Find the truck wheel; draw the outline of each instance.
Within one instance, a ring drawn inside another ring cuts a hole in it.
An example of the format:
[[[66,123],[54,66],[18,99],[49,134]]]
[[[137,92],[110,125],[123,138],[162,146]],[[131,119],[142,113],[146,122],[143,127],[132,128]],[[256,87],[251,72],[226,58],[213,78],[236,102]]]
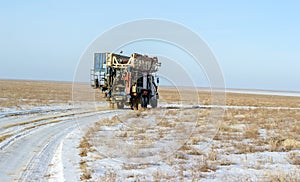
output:
[[[158,104],[157,100],[156,99],[154,100],[150,100],[150,104],[152,108],[156,108]]]
[[[136,102],[135,101],[133,108],[134,106],[134,110],[138,110],[138,104],[140,103]]]
[[[120,102],[118,102],[117,105],[117,109],[124,109],[124,103]]]
[[[148,97],[141,97],[141,104],[142,108],[147,108],[148,102]]]
[[[130,101],[132,102],[131,105],[131,109],[134,110],[138,110],[138,102],[136,100],[132,100],[134,101]]]
[[[109,105],[110,105],[110,109],[114,109],[114,103],[110,102]]]

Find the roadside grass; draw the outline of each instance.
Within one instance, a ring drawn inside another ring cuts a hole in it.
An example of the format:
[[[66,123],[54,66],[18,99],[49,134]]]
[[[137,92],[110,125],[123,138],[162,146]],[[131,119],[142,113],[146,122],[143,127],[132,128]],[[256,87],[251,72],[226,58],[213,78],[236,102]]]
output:
[[[7,134],[0,136],[0,143],[10,137],[14,135],[12,134]]]
[[[299,167],[300,163],[300,152],[291,152],[287,154],[287,160],[292,164],[297,166],[298,165]]]
[[[105,101],[100,89],[91,89],[90,84],[64,82],[17,80],[0,80],[0,99],[1,97],[0,107],[18,107],[26,105],[46,105],[58,103],[69,103],[73,101]],[[226,105],[259,106],[292,107],[300,107],[300,101],[299,97],[277,96],[231,93],[226,93]],[[212,102],[211,97],[212,93],[208,90],[201,89],[197,90],[189,88],[177,88],[177,89],[165,87],[159,87],[159,93],[162,100],[168,103],[180,103],[197,104],[210,105]]]
[[[125,175],[128,179],[144,181],[148,179],[155,181],[197,180],[201,178],[207,178],[214,179],[221,169],[241,165],[247,170],[255,170],[259,173],[251,175],[230,176],[225,174],[221,179],[242,180],[249,180],[258,179],[264,181],[299,181],[300,149],[300,114],[299,109],[294,109],[300,107],[300,97],[273,96],[246,94],[226,93],[226,106],[256,106],[256,109],[227,109],[224,114],[217,133],[213,133],[215,124],[208,121],[214,121],[211,109],[191,109],[187,110],[173,109],[164,110],[159,108],[150,110],[130,111],[126,115],[102,120],[96,123],[87,130],[79,146],[81,161],[79,165],[82,173],[81,180],[91,180],[96,172],[92,168],[94,163],[100,162],[108,157],[99,154],[98,148],[100,144],[106,144],[112,147],[118,146],[119,141],[127,142],[132,141],[136,147],[121,148],[128,153],[124,156],[136,156],[140,153],[136,150],[141,147],[152,149],[156,141],[170,141],[175,139],[180,145],[169,150],[174,150],[160,163],[150,163],[142,167],[138,165],[126,165],[123,170],[129,173]],[[6,107],[14,107],[18,108],[24,106],[57,104],[56,103],[69,104],[73,101],[104,101],[100,89],[90,89],[89,84],[74,84],[72,93],[72,83],[60,82],[33,81],[0,80],[0,109]],[[159,87],[160,101],[172,104],[197,104],[208,105],[212,104],[211,93],[206,90],[193,90],[185,88],[174,89]],[[106,181],[119,179],[123,177],[121,172],[108,167],[104,174],[98,178]],[[277,153],[284,154],[287,171],[280,167],[270,170],[270,165],[282,165],[283,162],[279,162],[273,157],[262,156],[266,153]],[[116,140],[107,140],[99,134],[108,129],[118,129],[114,136]],[[31,129],[42,124],[40,119],[6,126],[11,127],[19,125],[35,124],[24,129]],[[0,143],[13,135],[11,134],[0,135]],[[142,169],[148,172],[135,174],[131,171],[138,171]],[[181,142],[180,138],[189,135],[188,140]],[[260,159],[250,157],[257,154],[262,155]],[[167,172],[163,169],[166,165],[171,172]],[[279,107],[277,109],[267,107]],[[57,120],[52,123],[61,121]],[[144,122],[146,120],[152,122]]]
[[[0,97],[1,101],[0,104],[0,108],[16,107],[17,108],[21,107],[36,106],[55,104],[69,104],[73,102],[82,101],[104,101],[103,95],[101,93],[100,89],[92,89],[88,83],[87,84],[67,82],[43,81],[17,80],[0,80]]]
[[[227,155],[243,156],[261,154],[265,152],[285,152],[287,164],[296,166],[300,164],[299,153],[300,148],[299,141],[300,137],[297,129],[300,124],[299,115],[297,111],[285,109],[267,109],[227,109],[224,116],[218,131],[213,139],[206,148],[198,149],[203,143],[208,141],[205,135],[212,126],[206,126],[211,113],[211,109],[188,109],[190,110],[171,109],[166,111],[158,110],[153,110],[137,111],[131,112],[125,116],[106,119],[97,123],[87,131],[85,136],[87,140],[93,141],[98,132],[106,128],[119,126],[121,124],[127,124],[131,130],[123,130],[118,133],[117,137],[126,141],[130,138],[137,142],[135,144],[144,144],[151,149],[150,140],[165,140],[167,135],[173,132],[188,134],[187,130],[182,124],[189,124],[193,123],[193,131],[186,142],[169,156],[163,160],[173,171],[173,173],[167,173],[162,170],[160,165],[149,164],[142,170],[156,168],[147,174],[141,174],[137,175],[127,174],[128,179],[149,179],[153,181],[187,179],[194,180],[207,177],[211,178],[222,167],[228,168],[237,165],[237,161],[228,158]],[[266,179],[297,181],[300,177],[289,172],[283,172],[278,175],[271,171],[265,166],[277,164],[270,156],[258,160],[254,163],[247,158],[242,160],[241,163],[247,169],[254,169],[260,171],[253,176],[244,176],[250,180],[255,178],[263,181]],[[104,175],[100,175],[101,179],[119,179],[123,176],[118,172],[114,172],[113,177],[109,177],[110,173],[108,169]],[[140,166],[136,165],[127,165],[123,170],[128,172],[134,170],[141,170]],[[154,123],[149,125],[143,125],[140,123],[150,117],[154,117]],[[135,149],[131,149],[130,153],[138,153]],[[237,176],[230,179],[242,179]],[[225,174],[224,179],[229,179]],[[92,162],[87,164],[92,166]],[[299,168],[295,170],[299,173]],[[96,141],[101,143],[101,140]],[[91,173],[90,170],[87,174]]]

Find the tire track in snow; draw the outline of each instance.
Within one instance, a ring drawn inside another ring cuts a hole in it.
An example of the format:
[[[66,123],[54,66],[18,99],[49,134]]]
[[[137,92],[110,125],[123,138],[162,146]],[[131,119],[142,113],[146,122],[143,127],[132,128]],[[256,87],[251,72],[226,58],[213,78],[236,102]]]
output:
[[[4,138],[0,143],[0,151],[2,150],[18,139],[27,135],[33,132],[34,132],[42,126],[48,125],[51,124],[56,124],[60,122],[62,122],[69,119],[73,119],[77,117],[82,116],[89,115],[91,112],[92,114],[96,112],[95,110],[90,110],[92,111],[74,112],[69,113],[65,114],[62,114],[44,117],[39,118],[31,120],[27,120],[23,122],[16,123],[3,126],[0,130],[0,137],[3,136]],[[5,136],[9,136],[10,137],[5,137]]]
[[[53,161],[53,157],[55,152],[62,141],[67,134],[71,132],[75,129],[80,125],[86,125],[95,122],[99,121],[99,115],[104,116],[112,115],[118,112],[113,110],[111,111],[106,111],[100,112],[98,111],[80,115],[76,117],[68,118],[64,121],[53,124],[47,124],[42,126],[36,127],[34,132],[27,133],[25,136],[20,137],[10,144],[3,148],[0,152],[0,166],[1,172],[0,181],[11,181],[15,180],[20,181],[48,181],[51,165],[47,166]],[[80,123],[76,122],[77,119],[79,119]]]
[[[168,109],[206,109],[241,109],[245,110],[256,109],[262,109],[279,110],[300,110],[300,108],[298,107],[284,107],[278,106],[280,107],[270,106],[241,106],[223,105],[194,105],[176,104],[160,104],[159,108]]]

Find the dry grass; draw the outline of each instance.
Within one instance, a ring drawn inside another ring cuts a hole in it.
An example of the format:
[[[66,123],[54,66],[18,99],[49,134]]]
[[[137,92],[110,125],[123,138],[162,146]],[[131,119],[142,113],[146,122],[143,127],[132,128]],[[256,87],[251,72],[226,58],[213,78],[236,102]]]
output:
[[[111,170],[107,171],[99,180],[100,181],[111,182],[115,182],[116,180],[117,173],[115,171]]]
[[[299,97],[279,96],[265,95],[247,94],[227,93],[226,96],[226,105],[235,105],[254,106],[265,106],[284,107],[300,107],[300,99]]]
[[[87,156],[88,151],[91,151],[91,148],[92,146],[84,136],[81,141],[79,146],[77,147],[80,148],[80,153],[78,154],[82,157]]]
[[[213,109],[199,109],[181,110],[171,109],[164,111],[159,109],[128,112],[126,116],[105,119],[89,128],[79,146],[81,159],[80,166],[82,174],[81,180],[91,180],[93,170],[88,168],[91,161],[87,160],[91,155],[95,156],[95,144],[103,145],[106,143],[99,143],[102,135],[96,135],[108,128],[113,128],[121,124],[127,124],[127,130],[120,128],[115,137],[124,141],[133,140],[136,146],[152,147],[154,141],[178,138],[191,133],[186,126],[191,123],[195,123],[195,129],[189,140],[176,152],[168,158],[167,164],[177,173],[168,174],[154,164],[146,165],[144,169],[157,167],[150,175],[154,181],[175,181],[181,179],[198,179],[207,177],[214,178],[213,174],[220,166],[227,167],[233,166],[235,162],[227,158],[226,155],[249,155],[264,152],[286,152],[286,159],[290,165],[299,166],[300,134],[300,110],[267,108],[245,109],[227,109],[225,113],[217,135],[211,140],[207,140],[207,135],[212,128],[207,121],[214,121],[214,118],[210,118]],[[69,103],[72,99],[72,84],[60,82],[46,82],[24,81],[0,80],[0,98],[5,98],[0,101],[0,107],[6,107],[28,105],[36,105],[58,103]],[[271,96],[227,93],[226,98],[226,104],[234,106],[266,106],[300,108],[300,97]],[[212,103],[210,91],[196,91],[189,89],[182,89],[177,90],[159,87],[160,102],[179,104],[201,104],[208,105]],[[264,169],[264,163],[276,163],[269,159],[265,159],[253,164],[246,161],[244,167],[264,171],[263,177],[255,176],[259,179],[268,179],[278,181],[299,181],[298,170],[291,172],[282,171],[278,173]],[[92,90],[88,84],[75,84],[73,93],[75,101],[87,100],[85,101],[103,100],[100,90]],[[116,171],[109,169],[101,179],[106,181],[119,179]],[[205,151],[196,149],[198,145],[205,142],[213,144],[209,146],[210,150]],[[135,148],[122,148],[123,151],[127,151],[129,156],[138,154]],[[143,175],[128,174],[128,178],[144,180]],[[143,123],[142,121],[150,116],[154,118],[152,124]],[[38,124],[39,120],[34,121],[26,121],[17,125],[33,124],[31,122]],[[142,167],[136,165],[123,170],[137,170]],[[108,140],[111,147],[116,147],[119,142]],[[0,137],[0,142],[11,136],[7,134]],[[244,181],[243,177],[250,180],[251,176],[246,175],[239,178]],[[103,156],[92,160],[102,160]],[[187,166],[193,161],[192,167]],[[170,135],[173,131],[177,135]],[[18,126],[13,124],[10,126]]]
[[[73,86],[71,82],[68,82],[34,81],[22,80],[0,80],[0,98],[4,98],[0,103],[0,107],[7,107],[27,105],[46,105],[54,103],[68,103],[73,100],[76,101],[104,101],[103,95],[101,93],[100,89],[91,89],[90,84],[75,83]],[[226,93],[226,105],[264,106],[271,106],[294,107],[300,107],[300,98],[295,97],[277,96],[256,95],[250,94],[246,94]],[[191,103],[208,105],[212,103],[211,97],[212,93],[208,91],[185,88],[179,88],[177,89],[165,87],[159,87],[160,101],[164,101],[168,103]]]
[[[60,103],[69,103],[73,100],[74,101],[104,101],[100,89],[91,89],[90,84],[83,84],[75,83],[74,85],[70,82],[39,81],[19,80],[0,80],[0,98],[2,99],[0,103],[0,107],[16,107],[34,105],[46,105]]]
[[[246,128],[244,132],[245,137],[249,139],[255,139],[257,138],[259,134],[258,129],[259,129],[257,125],[255,124],[251,124],[247,126],[246,127]]]
[[[83,182],[84,181],[91,179],[91,174],[87,168],[87,164],[86,163],[88,162],[84,161],[81,161],[80,164],[80,168],[82,172],[82,174],[80,178]]]
[[[33,105],[42,104],[46,105],[52,103],[68,103],[72,98],[72,83],[59,82],[37,81],[32,81],[10,80],[0,80],[0,98],[7,98],[8,100],[1,101],[0,107],[6,107],[26,105]]]
[[[289,107],[300,108],[300,97],[284,96],[261,95],[253,94],[247,94],[229,93],[225,93],[226,101],[226,105],[233,106],[239,105],[242,106],[259,106]],[[178,89],[163,87],[159,87],[159,93],[162,99],[167,101],[169,103],[175,103],[179,102],[190,103],[195,102],[206,105],[210,105],[212,102],[211,98],[212,94],[211,92],[203,90],[199,90],[184,88],[178,88]],[[198,97],[194,96],[198,94]]]
[[[298,171],[296,170],[291,170],[287,171],[279,169],[275,170],[269,171],[266,171],[264,174],[264,180],[262,181],[270,182],[268,181],[285,182],[299,182],[300,180],[300,175]]]
[[[60,118],[66,117],[68,116],[72,116],[76,115],[72,113],[70,114],[64,114],[56,116],[46,117],[44,117],[37,119],[26,121],[10,124],[3,127],[4,128],[8,128],[18,126],[22,126],[24,125],[37,123],[42,121],[55,119]],[[82,113],[77,113],[80,114],[89,113],[87,112],[80,112]]]
[[[79,164],[80,166],[81,174],[82,172],[80,179],[83,181],[89,180],[92,176],[91,175],[91,171],[88,167],[86,158],[88,153],[89,152],[93,152],[92,146],[89,142],[85,137],[83,137],[78,147],[79,149],[80,147],[80,152],[79,154],[82,158]]]
[[[93,139],[95,134],[99,131],[100,131],[102,126],[113,126],[119,123],[120,123],[120,119],[116,116],[115,116],[111,118],[107,118],[95,123],[94,126],[89,128],[85,135],[82,139],[78,147],[80,149],[79,156],[83,158],[82,159],[80,163],[80,167],[81,171],[82,174],[80,179],[83,181],[89,180],[91,177],[92,170],[88,168],[88,163],[87,159],[88,153],[92,153],[96,151],[93,144],[94,144]],[[107,181],[111,181],[111,179],[114,179],[114,173],[110,172],[109,174],[105,173],[105,175],[101,177],[101,180]],[[94,157],[99,160],[103,157],[98,155],[98,157]]]
[[[237,109],[227,109],[223,117],[223,121],[219,127],[219,131],[212,141],[206,140],[207,134],[213,127],[209,126],[210,117],[212,112],[212,109],[189,109],[185,110],[175,109],[169,109],[165,111],[159,110],[149,110],[132,112],[122,119],[115,123],[109,120],[105,120],[100,124],[107,127],[114,126],[121,122],[126,123],[129,119],[133,125],[138,125],[138,123],[143,123],[144,119],[150,116],[154,116],[155,120],[153,126],[147,126],[146,129],[136,128],[131,131],[123,131],[118,133],[117,137],[122,138],[126,140],[130,138],[140,143],[146,143],[150,140],[162,140],[172,131],[178,134],[183,133],[187,134],[189,132],[180,124],[191,123],[195,123],[194,133],[190,137],[188,141],[183,145],[171,156],[166,159],[168,165],[176,171],[176,175],[164,173],[159,167],[152,174],[152,181],[169,181],[189,179],[196,180],[207,177],[214,178],[212,174],[222,166],[229,168],[237,163],[225,157],[229,154],[238,155],[248,155],[265,152],[290,152],[287,158],[290,164],[299,165],[299,154],[291,151],[296,150],[300,150],[299,140],[300,141],[299,129],[300,123],[300,115],[298,110],[286,109],[263,108],[249,109]],[[230,103],[235,105],[272,106],[297,107],[299,102],[299,98],[292,98],[286,96],[288,103],[282,102],[283,97],[267,96],[260,96],[256,99],[249,95],[233,94],[228,95],[236,99]],[[267,174],[264,165],[276,163],[270,157],[252,162],[247,159],[243,160],[242,164],[245,168],[258,170],[265,174],[256,176],[255,179],[272,179],[277,180],[288,179],[288,181],[294,181],[298,179],[297,176],[293,176],[289,173],[283,172],[278,175],[271,172]],[[167,99],[167,103],[177,103],[176,96],[181,94],[164,90],[160,94],[166,94],[163,99]],[[196,147],[203,142],[209,142],[212,144],[207,151],[199,150]],[[236,178],[240,180],[245,179],[253,180],[253,176],[245,174]],[[144,175],[136,176],[129,175],[131,179],[145,179]],[[136,166],[131,166],[127,171],[140,169]],[[156,138],[151,137],[150,133],[157,133]],[[191,160],[193,163],[192,167],[187,167]],[[132,155],[136,155],[137,151],[132,151]],[[93,132],[97,132],[96,125]],[[148,168],[154,167],[153,165],[149,165]],[[120,177],[117,172],[117,179]],[[153,129],[157,126],[157,130]],[[229,179],[236,179],[234,177]],[[115,175],[113,179],[116,179]]]
[[[244,152],[249,151],[247,152],[269,151],[273,152],[280,151],[288,151],[298,149],[300,149],[299,138],[299,131],[295,129],[300,125],[299,112],[292,110],[262,109],[251,109],[247,110],[237,109],[228,109],[225,114],[226,120],[221,124],[220,131],[215,138],[221,142],[231,143],[236,148]],[[233,117],[237,115],[241,117]],[[233,141],[239,141],[237,142],[231,142]]]
[[[158,133],[159,138],[162,138],[171,131],[175,131],[177,123],[190,123],[196,120],[188,118],[194,115],[198,115],[201,119],[197,121],[195,132],[184,145],[171,156],[166,159],[168,164],[176,171],[175,173],[167,174],[158,167],[152,174],[150,179],[153,181],[172,181],[189,179],[196,180],[209,176],[218,170],[219,166],[229,167],[237,164],[226,157],[224,159],[224,153],[239,155],[252,154],[269,151],[272,152],[287,152],[292,151],[286,156],[289,163],[293,165],[299,165],[299,154],[291,150],[300,150],[298,131],[293,126],[298,126],[300,121],[298,113],[290,110],[258,109],[251,109],[247,110],[239,109],[227,109],[226,114],[227,120],[221,123],[220,129],[213,141],[208,151],[202,151],[195,148],[198,144],[205,141],[203,134],[208,131],[209,127],[202,127],[208,123],[203,122],[209,117],[210,109],[201,109],[200,114],[195,114],[200,110],[194,110],[171,110],[164,112],[165,116],[154,116],[158,120],[155,126],[159,128]],[[262,175],[255,176],[255,179],[273,179],[279,181],[296,181],[300,178],[289,172],[274,173],[273,171],[267,172],[264,166],[266,163],[274,164],[273,158],[259,159],[255,163],[249,162],[247,158],[241,164],[246,168],[262,171]],[[107,126],[116,126],[121,120],[124,124],[129,119],[137,123],[141,122],[150,115],[155,115],[155,111],[138,111],[130,114],[116,122],[109,120],[104,120],[99,126],[93,127],[93,131],[97,132],[96,128],[100,129],[103,125]],[[147,136],[146,131],[155,131],[150,126],[147,130],[120,132],[118,137],[126,139],[131,138],[140,142],[145,142],[152,136]],[[252,180],[254,176],[246,175],[229,178],[241,180],[246,178]],[[109,175],[103,176],[101,179],[120,179],[119,173],[114,173],[113,177],[109,178]],[[142,175],[137,176],[129,175],[129,179],[149,179]],[[125,169],[128,171],[141,169],[134,165]],[[187,167],[192,158],[193,163],[192,167]],[[178,134],[184,132],[184,130],[177,130]],[[147,168],[156,167],[150,164]],[[131,119],[132,117],[140,119]]]
[[[12,134],[6,134],[1,136],[0,137],[0,142],[1,142],[14,135]]]
[[[292,164],[295,165],[300,165],[300,152],[290,152],[287,156],[288,161]]]

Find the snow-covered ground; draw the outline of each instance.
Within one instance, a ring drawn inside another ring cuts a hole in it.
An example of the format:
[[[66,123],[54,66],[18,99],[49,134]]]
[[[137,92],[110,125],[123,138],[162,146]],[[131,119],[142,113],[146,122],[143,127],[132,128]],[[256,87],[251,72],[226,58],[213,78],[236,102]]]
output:
[[[93,181],[105,181],[109,180],[116,181],[275,181],[279,180],[288,181],[300,181],[300,148],[299,135],[294,135],[287,138],[273,139],[276,135],[277,129],[249,128],[253,126],[248,121],[247,114],[253,112],[253,116],[260,118],[265,116],[270,120],[274,118],[256,112],[260,109],[266,113],[275,112],[297,113],[300,109],[295,107],[293,111],[288,108],[268,107],[230,106],[230,107],[222,106],[229,113],[233,112],[232,121],[227,121],[211,123],[210,110],[221,106],[195,107],[178,105],[161,104],[159,110],[149,110],[132,114],[126,117],[112,118],[100,121],[87,130],[85,135],[92,147],[88,151],[87,156],[81,156],[81,160],[87,165],[80,172]],[[295,116],[286,115],[291,120]],[[270,124],[266,121],[266,127]],[[295,124],[296,120],[289,124]],[[235,122],[231,124],[225,122]]]
[[[198,105],[180,104],[176,104],[160,103],[159,106],[159,108],[166,109],[164,108],[177,109],[194,109],[198,108],[207,109],[224,109],[222,110],[230,109],[234,109],[238,110],[239,109],[245,110],[262,109],[281,110],[300,110],[300,107],[293,107],[271,106],[244,106],[226,105]]]
[[[248,94],[265,95],[283,96],[291,96],[300,97],[300,92],[298,91],[277,91],[267,90],[269,91],[265,90],[255,90],[239,89],[226,89],[226,92],[231,93],[235,93]]]
[[[106,181],[110,180],[123,181],[247,181],[269,181],[281,179],[288,181],[300,181],[300,137],[296,129],[291,129],[298,125],[300,107],[253,106],[199,105],[160,103],[157,109],[143,111],[119,110],[106,110],[98,108],[108,107],[107,103],[78,103],[68,104],[53,104],[45,106],[31,106],[27,105],[0,109],[0,168],[1,172],[0,181]],[[262,121],[271,123],[268,129],[260,128],[254,129],[254,139],[245,138],[244,136],[252,126],[251,122],[259,123]],[[291,125],[285,136],[274,140],[270,136],[280,135],[279,124]],[[209,114],[214,110],[223,110],[228,120],[219,121],[220,118]],[[296,92],[291,93],[267,92],[254,92],[257,94],[299,96]],[[80,146],[84,138],[88,138],[89,145],[86,152]],[[235,93],[254,93],[250,91],[231,90]],[[270,150],[273,145],[279,148]],[[286,117],[281,116],[280,113],[286,113]],[[0,101],[7,99],[0,97]],[[221,129],[225,123],[225,128]]]
[[[80,171],[79,169],[80,163],[77,146],[82,136],[82,130],[93,123],[104,117],[113,116],[117,113],[122,111],[98,111],[99,104],[87,103],[77,103],[73,105],[62,104],[47,106],[25,106],[22,108],[6,108],[2,109],[0,121],[0,168],[1,172],[0,181],[62,181],[72,179],[71,181],[80,181]]]

